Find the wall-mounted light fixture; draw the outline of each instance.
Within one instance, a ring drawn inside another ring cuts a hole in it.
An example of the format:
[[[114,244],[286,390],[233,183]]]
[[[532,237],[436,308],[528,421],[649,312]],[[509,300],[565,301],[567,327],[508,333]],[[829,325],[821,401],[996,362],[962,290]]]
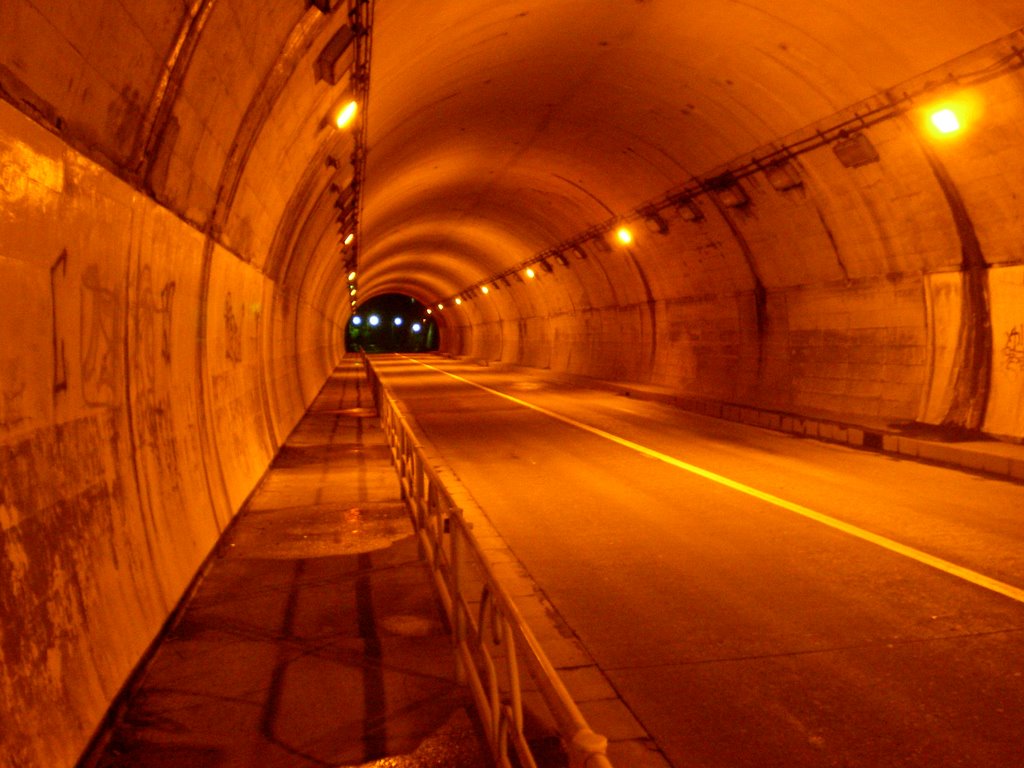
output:
[[[480,287],[480,289],[483,294],[486,295],[490,292],[490,289],[485,285]]]
[[[311,7],[315,8],[324,14],[328,14],[337,8],[344,0],[307,0],[307,7]]]
[[[350,271],[348,275],[348,279],[350,282],[355,280],[357,275],[358,274],[354,271]]]
[[[702,210],[692,198],[686,195],[676,197],[671,202],[675,205],[677,214],[682,220],[694,223],[702,221],[705,217]]]
[[[316,81],[325,81],[331,85],[336,85],[351,66],[351,61],[344,60],[344,56],[358,36],[357,29],[349,25],[344,25],[333,35],[318,56],[315,62],[315,71]]]
[[[876,149],[866,135],[861,132],[857,132],[841,138],[832,144],[832,150],[841,163],[846,167],[858,167],[880,161],[880,157]]]
[[[586,260],[588,257],[588,255],[581,245],[577,244],[572,246],[571,249],[573,253],[578,260]]]
[[[634,238],[630,229],[627,226],[623,225],[617,228],[615,232],[615,236],[617,240],[621,245],[626,246],[632,244]]]
[[[532,279],[536,277],[536,272],[532,268],[528,267],[525,270],[526,277]]]
[[[562,267],[569,267],[569,262],[563,252],[559,251],[553,255],[554,260]]]
[[[764,175],[773,188],[778,191],[784,191],[789,190],[803,186],[803,182],[792,162],[784,161],[779,163],[765,167],[764,170]]]
[[[544,272],[548,273],[553,273],[553,268],[549,262],[545,259],[540,259],[539,265]]]
[[[656,208],[649,208],[641,212],[646,226],[650,232],[666,236],[669,232],[669,225],[667,221]]]
[[[704,185],[709,191],[713,192],[722,204],[734,208],[740,208],[750,204],[750,199],[744,189],[731,173],[725,173],[707,180]]]
[[[332,122],[339,130],[343,130],[352,124],[358,111],[358,102],[354,99],[350,97],[342,101],[338,109],[333,113]]]

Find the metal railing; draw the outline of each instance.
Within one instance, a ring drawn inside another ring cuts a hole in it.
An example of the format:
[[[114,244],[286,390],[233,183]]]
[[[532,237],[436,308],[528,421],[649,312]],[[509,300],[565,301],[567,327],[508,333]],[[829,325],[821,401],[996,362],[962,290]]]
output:
[[[529,627],[497,578],[463,514],[431,466],[395,399],[386,391],[371,363],[364,358],[365,368],[419,542],[454,634],[457,679],[470,688],[496,764],[508,768],[538,768],[526,730],[523,695],[542,702],[547,713],[530,712],[532,721],[546,717],[568,755],[570,768],[613,768],[606,755],[607,739],[591,729]],[[521,661],[529,675],[520,675]]]

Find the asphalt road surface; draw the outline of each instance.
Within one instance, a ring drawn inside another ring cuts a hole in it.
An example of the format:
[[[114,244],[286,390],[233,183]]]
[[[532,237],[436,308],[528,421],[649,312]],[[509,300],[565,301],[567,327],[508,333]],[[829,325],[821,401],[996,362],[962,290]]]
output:
[[[421,358],[376,358],[375,366],[577,635],[674,766],[713,768],[833,766],[875,768],[898,766],[993,768],[1024,767],[1024,486],[694,415],[667,406],[429,356]]]

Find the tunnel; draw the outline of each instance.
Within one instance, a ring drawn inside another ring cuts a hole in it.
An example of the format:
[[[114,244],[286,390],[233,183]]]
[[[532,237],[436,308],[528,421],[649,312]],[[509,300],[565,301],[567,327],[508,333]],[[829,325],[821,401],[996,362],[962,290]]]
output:
[[[430,310],[443,356],[658,390],[678,401],[859,425],[862,429],[1019,443],[1024,439],[1024,175],[1024,8],[1006,0],[903,2],[584,0],[266,0],[88,1],[3,0],[0,19],[0,601],[4,766],[73,766],[115,697],[292,430],[345,354],[346,330],[358,307],[380,296],[402,293]]]

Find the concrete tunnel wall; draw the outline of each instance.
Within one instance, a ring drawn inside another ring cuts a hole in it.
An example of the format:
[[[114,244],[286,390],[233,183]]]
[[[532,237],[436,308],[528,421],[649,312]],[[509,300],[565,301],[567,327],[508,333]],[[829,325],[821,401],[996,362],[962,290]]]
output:
[[[1023,93],[1019,3],[864,3],[860,16],[840,13],[819,2],[749,3],[638,3],[513,2],[378,0],[370,99],[369,148],[361,209],[360,298],[397,290],[436,304],[615,217],[630,220],[637,240],[627,250],[589,240],[562,265],[436,313],[446,351],[593,377],[657,385],[685,395],[842,419],[967,427],[1017,441],[1024,439],[1024,246],[1021,235]],[[253,4],[238,0],[50,4],[11,0],[0,9],[0,663],[0,764],[49,767],[73,764],[128,675],[342,353],[349,308],[346,251],[338,245],[335,192],[352,184],[354,137],[324,127],[341,90],[313,77],[314,60],[345,18],[290,0]],[[789,158],[795,185],[778,190],[761,170],[739,180],[750,202],[734,208],[707,184],[693,196],[704,218],[690,222],[672,205],[662,210],[668,233],[649,231],[636,211],[674,191],[877,108],[901,93],[900,84],[923,95],[860,130],[878,152],[877,161],[846,168],[829,141]],[[965,87],[985,128],[940,142],[921,128],[932,97],[959,96]]]

